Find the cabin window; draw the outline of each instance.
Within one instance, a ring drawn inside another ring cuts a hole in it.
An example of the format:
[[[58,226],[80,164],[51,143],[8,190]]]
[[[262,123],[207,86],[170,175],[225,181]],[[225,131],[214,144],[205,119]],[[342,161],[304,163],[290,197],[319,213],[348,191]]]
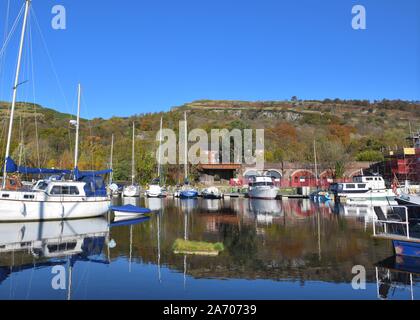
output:
[[[58,194],[62,194],[61,186],[54,186],[51,191],[50,194],[54,194],[52,195]]]
[[[52,189],[50,194],[57,195],[77,195],[79,194],[79,190],[78,189],[76,186],[54,186]]]
[[[366,178],[367,181],[372,181],[374,179],[372,178]]]
[[[44,181],[41,182],[39,182],[37,188],[37,189],[41,190],[45,190],[47,187],[48,185],[49,184]]]
[[[79,189],[75,186],[70,186],[70,194],[73,195],[79,195]]]
[[[25,194],[24,197],[24,199],[34,199],[34,195],[29,195]]]
[[[2,197],[5,198],[9,198],[10,195],[8,194],[2,194]]]
[[[253,186],[273,186],[273,183],[271,182],[257,182],[253,183]]]
[[[355,188],[355,184],[348,184],[347,187],[347,189],[354,189]]]
[[[77,242],[69,242],[67,243],[63,243],[55,245],[48,245],[48,249],[50,253],[58,252],[66,250],[74,250],[77,244]]]
[[[366,184],[358,184],[358,188],[365,188],[366,186]]]

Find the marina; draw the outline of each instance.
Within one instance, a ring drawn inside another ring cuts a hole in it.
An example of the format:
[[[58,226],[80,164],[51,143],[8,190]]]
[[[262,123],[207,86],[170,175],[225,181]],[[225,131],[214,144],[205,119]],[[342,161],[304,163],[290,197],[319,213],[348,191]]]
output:
[[[299,6],[269,0],[265,3],[226,3],[216,0],[205,3],[161,3],[128,1],[130,10],[111,2],[101,5],[101,14],[93,17],[86,14],[97,9],[93,3],[74,0],[72,4],[54,5],[38,0],[1,1],[0,6],[0,143],[0,300],[143,300],[204,300],[248,301],[267,300],[420,300],[420,103],[416,94],[408,93],[417,83],[406,71],[411,58],[401,54],[415,52],[410,41],[388,38],[385,46],[371,36],[385,39],[377,25],[362,38],[375,46],[362,52],[357,67],[349,65],[352,42],[360,43],[357,32],[366,28],[366,10],[362,4],[345,9],[352,14],[352,36],[334,21],[317,26],[288,14],[281,21],[271,13],[289,6],[302,16],[316,12],[317,21],[343,16],[339,13],[328,14],[329,7],[340,10],[347,6],[306,3]],[[412,39],[419,38],[405,26],[415,24],[397,15],[415,12],[410,3],[393,12],[396,34]],[[312,31],[332,32],[324,40]],[[299,37],[286,33],[285,25],[292,27]],[[162,314],[179,312],[172,304]],[[263,43],[270,43],[270,50],[260,50]],[[390,45],[399,50],[388,57]],[[390,79],[401,79],[398,87]]]
[[[364,213],[357,216],[343,216],[337,208],[316,204],[308,200],[291,200],[287,201],[247,199],[214,200],[196,199],[136,199],[136,205],[146,207],[151,205],[150,201],[156,202],[153,206],[156,212],[147,219],[127,225],[108,224],[106,217],[92,220],[71,220],[63,222],[40,222],[4,224],[0,226],[8,232],[0,232],[1,264],[0,297],[4,299],[68,299],[68,292],[51,288],[51,276],[50,266],[57,264],[67,267],[72,264],[72,286],[71,299],[249,299],[329,299],[377,299],[376,264],[393,255],[393,247],[388,241],[372,241],[372,228],[365,225],[365,219],[371,219]],[[218,256],[184,255],[174,253],[172,247],[176,239],[184,237],[193,241],[222,242],[225,248]],[[65,249],[66,238],[88,239],[102,236],[103,245],[92,252],[88,246],[75,247],[71,253]],[[351,283],[353,276],[351,269],[354,264],[366,266],[367,278],[367,290],[353,290]],[[34,255],[29,248],[41,248],[50,243],[63,250],[52,257],[46,253]],[[412,286],[415,294],[419,289],[414,278]],[[48,232],[50,224],[58,227]],[[49,238],[63,239],[55,243]],[[45,230],[41,234],[30,230]],[[66,230],[73,230],[69,236]],[[397,294],[394,298],[403,298]]]

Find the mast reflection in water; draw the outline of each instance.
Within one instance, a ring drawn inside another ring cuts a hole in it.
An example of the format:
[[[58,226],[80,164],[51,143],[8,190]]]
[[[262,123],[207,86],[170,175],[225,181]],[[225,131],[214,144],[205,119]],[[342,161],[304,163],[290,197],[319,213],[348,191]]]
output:
[[[378,292],[378,285],[384,291],[382,271],[384,267],[379,267],[378,263],[393,255],[391,244],[386,241],[378,241],[371,238],[371,207],[342,207],[328,203],[318,204],[305,200],[256,200],[236,198],[220,200],[196,199],[142,199],[136,199],[138,205],[149,207],[154,211],[150,218],[128,223],[109,224],[106,218],[71,221],[60,221],[0,224],[0,299],[373,299],[384,298]],[[225,249],[217,256],[175,254],[172,249],[173,243],[178,238],[197,241],[222,242]],[[367,281],[366,290],[353,290],[351,283],[354,276],[351,271],[354,265],[365,266]],[[63,265],[65,272],[65,289],[53,289],[52,282],[55,275],[51,269],[56,265]],[[409,282],[411,294],[396,298],[416,298],[417,278],[412,276]]]

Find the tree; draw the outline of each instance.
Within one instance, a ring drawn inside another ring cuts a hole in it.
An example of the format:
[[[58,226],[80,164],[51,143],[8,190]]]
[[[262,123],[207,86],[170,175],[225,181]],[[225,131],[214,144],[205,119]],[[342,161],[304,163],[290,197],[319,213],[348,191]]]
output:
[[[334,173],[334,178],[341,178],[344,176],[344,172],[346,165],[350,159],[350,158],[344,147],[340,141],[336,140],[323,140],[317,143],[319,146],[318,151],[319,149],[318,156],[321,167],[324,170],[329,170]]]

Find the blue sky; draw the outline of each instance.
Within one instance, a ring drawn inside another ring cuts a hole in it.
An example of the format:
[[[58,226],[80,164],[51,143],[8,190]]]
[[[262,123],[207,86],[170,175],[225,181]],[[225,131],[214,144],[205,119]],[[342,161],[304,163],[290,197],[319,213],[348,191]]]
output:
[[[75,112],[76,86],[80,80],[84,89],[84,108],[81,115],[88,118],[97,117],[126,116],[138,113],[160,111],[198,99],[267,100],[283,100],[295,95],[303,99],[341,98],[346,99],[397,99],[420,100],[420,68],[419,64],[420,20],[419,5],[416,0],[288,0],[125,0],[121,1],[101,0],[33,0],[33,7],[39,22],[55,67],[63,93],[57,82],[34,22],[32,28],[33,59],[26,55],[22,80],[30,80],[21,86],[19,100],[33,100],[32,85],[36,88],[35,99],[37,103],[66,112]],[[17,31],[9,45],[4,65],[0,72],[0,100],[10,99],[18,36]],[[367,30],[356,31],[351,28],[351,9],[354,4],[365,5],[367,12]],[[67,9],[67,30],[51,29],[51,8],[58,3]],[[7,0],[0,0],[0,38],[4,34]],[[15,17],[24,0],[11,0],[11,16]],[[28,69],[31,59],[34,63],[35,78]]]

